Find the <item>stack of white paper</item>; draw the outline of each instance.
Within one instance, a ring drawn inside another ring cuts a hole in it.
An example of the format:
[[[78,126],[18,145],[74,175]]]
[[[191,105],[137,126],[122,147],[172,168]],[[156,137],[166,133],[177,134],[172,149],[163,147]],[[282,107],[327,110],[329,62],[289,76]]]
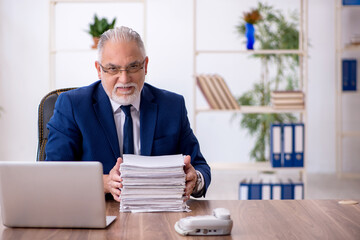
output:
[[[120,200],[120,212],[147,212],[170,211],[185,211],[188,209],[187,205],[183,201],[183,197],[185,186],[185,174],[183,169],[184,163],[184,159],[183,155],[151,156],[152,157],[145,156],[124,154],[123,157],[123,162],[120,166],[120,170],[123,186],[121,190]]]

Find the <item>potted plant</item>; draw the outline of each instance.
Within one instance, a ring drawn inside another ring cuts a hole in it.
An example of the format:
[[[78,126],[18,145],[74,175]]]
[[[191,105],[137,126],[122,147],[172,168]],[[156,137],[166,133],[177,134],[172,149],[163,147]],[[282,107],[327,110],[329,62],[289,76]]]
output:
[[[94,49],[96,49],[100,36],[106,31],[114,28],[116,20],[116,18],[113,19],[111,23],[110,24],[106,18],[99,19],[95,13],[94,18],[94,22],[89,24],[89,28],[88,33],[92,36],[94,41],[94,45],[91,47]]]
[[[245,35],[247,39],[247,49],[253,49],[253,47],[255,40],[255,33],[254,24],[263,19],[262,18],[258,9],[253,9],[249,12],[245,12],[243,16],[243,18],[245,22],[245,28],[246,30]]]

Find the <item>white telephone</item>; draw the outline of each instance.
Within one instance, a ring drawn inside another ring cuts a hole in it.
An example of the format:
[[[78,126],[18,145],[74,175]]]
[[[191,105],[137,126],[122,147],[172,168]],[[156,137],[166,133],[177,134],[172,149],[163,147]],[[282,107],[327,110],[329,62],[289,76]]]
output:
[[[184,235],[229,235],[233,226],[233,222],[230,218],[230,213],[228,209],[222,208],[217,208],[213,210],[213,215],[196,216],[192,216],[180,219],[175,225],[175,229],[179,234]]]

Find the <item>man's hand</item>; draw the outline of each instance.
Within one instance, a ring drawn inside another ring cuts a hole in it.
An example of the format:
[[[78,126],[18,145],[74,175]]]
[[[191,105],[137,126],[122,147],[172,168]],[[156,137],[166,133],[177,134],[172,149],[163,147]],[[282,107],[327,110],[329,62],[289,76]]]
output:
[[[192,193],[197,181],[197,176],[196,171],[190,162],[191,162],[191,157],[187,155],[186,157],[185,155],[184,162],[185,166],[184,167],[184,171],[186,175],[186,179],[185,194],[184,194],[186,198],[185,197],[185,201],[189,199],[191,194]]]
[[[122,187],[122,183],[121,182],[122,180],[120,176],[120,171],[119,169],[122,162],[122,158],[119,157],[115,165],[109,173],[108,175],[103,175],[104,188],[104,192],[107,193],[111,193],[115,200],[119,202],[120,202],[120,196],[121,192],[120,188]]]

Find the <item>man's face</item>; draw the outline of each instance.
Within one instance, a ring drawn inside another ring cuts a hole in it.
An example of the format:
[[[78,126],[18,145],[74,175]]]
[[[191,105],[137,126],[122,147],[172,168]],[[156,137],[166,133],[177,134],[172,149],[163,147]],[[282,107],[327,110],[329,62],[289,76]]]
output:
[[[147,71],[148,58],[145,57],[135,42],[114,42],[110,40],[104,44],[101,60],[101,62],[96,61],[95,64],[98,74],[99,79],[100,78],[105,91],[111,99],[120,104],[127,105],[131,103],[140,93],[144,84],[145,78]],[[129,71],[118,71],[119,69],[123,70],[127,69]]]

